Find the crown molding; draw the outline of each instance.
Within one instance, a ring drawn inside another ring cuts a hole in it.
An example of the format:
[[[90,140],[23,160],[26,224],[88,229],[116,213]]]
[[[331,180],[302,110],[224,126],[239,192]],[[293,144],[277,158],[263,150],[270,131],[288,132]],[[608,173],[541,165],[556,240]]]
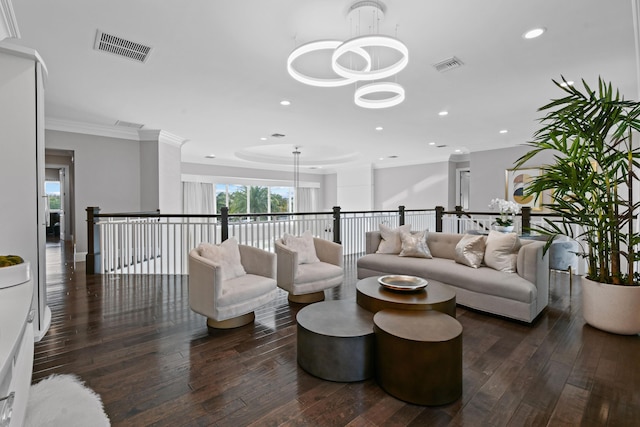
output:
[[[0,41],[9,38],[20,38],[20,34],[16,18],[11,1],[12,0],[0,0]]]
[[[189,140],[186,139],[170,133],[163,130],[148,130],[144,129],[137,131],[140,141],[155,141],[172,145],[179,148]]]
[[[120,128],[113,126],[98,125],[72,121],[48,118],[45,121],[45,129],[51,130],[100,136],[122,139],[138,141],[140,140],[137,130],[134,129]]]

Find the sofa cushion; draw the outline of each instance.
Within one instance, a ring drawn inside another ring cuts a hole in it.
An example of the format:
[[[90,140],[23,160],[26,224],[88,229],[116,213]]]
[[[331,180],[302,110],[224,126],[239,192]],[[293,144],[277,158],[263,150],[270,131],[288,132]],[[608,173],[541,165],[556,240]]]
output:
[[[410,232],[411,224],[406,224],[394,229],[391,228],[384,224],[380,224],[379,226],[382,239],[378,247],[376,253],[387,254],[398,254],[402,251],[402,246],[400,234],[403,232]]]
[[[284,245],[298,253],[298,264],[316,263],[320,261],[316,254],[313,236],[310,230],[307,230],[299,237],[284,233],[282,241]]]
[[[428,234],[427,239],[430,251],[434,258],[446,258],[452,260],[455,258],[455,248],[457,244],[463,236],[462,234],[455,234],[436,232],[432,232]]]
[[[455,256],[454,260],[455,262],[475,268],[479,268],[483,262],[485,249],[485,237],[481,235],[477,235],[465,234],[455,247]]]
[[[230,238],[218,245],[214,245],[207,243],[201,243],[198,247],[198,251],[201,256],[219,265],[222,278],[223,281],[246,275],[246,272],[241,263],[241,258],[237,240]]]
[[[503,233],[493,230],[491,230],[486,240],[486,244],[484,261],[487,266],[499,271],[511,273],[516,271],[518,252],[521,246],[518,236],[514,233]]]
[[[432,258],[426,239],[427,231],[413,233],[405,232],[400,233],[401,241],[401,251],[398,256],[405,257]]]

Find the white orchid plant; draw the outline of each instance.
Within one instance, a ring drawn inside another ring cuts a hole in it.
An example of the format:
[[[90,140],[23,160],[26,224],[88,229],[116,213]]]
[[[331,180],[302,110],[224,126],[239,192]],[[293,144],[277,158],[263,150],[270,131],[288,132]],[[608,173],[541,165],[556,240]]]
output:
[[[513,217],[519,213],[520,213],[520,205],[513,201],[507,201],[503,199],[496,198],[491,200],[489,207],[494,210],[498,209],[500,213],[500,217],[495,220],[494,224],[505,227],[513,225]]]

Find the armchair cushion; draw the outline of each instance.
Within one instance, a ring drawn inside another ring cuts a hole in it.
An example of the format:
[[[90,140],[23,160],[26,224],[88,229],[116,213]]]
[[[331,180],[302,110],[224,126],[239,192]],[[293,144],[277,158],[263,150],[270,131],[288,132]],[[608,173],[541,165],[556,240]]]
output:
[[[382,240],[379,245],[376,253],[393,254],[398,254],[402,251],[401,233],[410,231],[411,224],[406,224],[394,229],[391,228],[384,224],[380,224],[379,227]]]
[[[201,243],[198,247],[199,254],[204,258],[220,265],[221,275],[221,280],[227,280],[242,276],[247,273],[241,263],[241,259],[239,250],[238,243],[234,238],[230,238],[218,245],[212,245],[208,243]]]
[[[285,233],[283,237],[283,244],[298,253],[298,264],[316,263],[320,261],[316,254],[313,236],[311,231],[307,230],[299,237],[298,237]]]

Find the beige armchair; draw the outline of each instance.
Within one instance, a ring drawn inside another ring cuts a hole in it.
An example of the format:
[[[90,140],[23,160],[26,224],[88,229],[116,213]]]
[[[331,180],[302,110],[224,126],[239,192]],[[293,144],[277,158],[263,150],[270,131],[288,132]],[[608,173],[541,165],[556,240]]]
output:
[[[314,237],[313,241],[318,262],[299,264],[298,252],[285,245],[282,239],[275,241],[275,251],[277,255],[277,285],[288,292],[288,298],[290,302],[305,303],[317,302],[324,300],[324,290],[340,285],[343,281],[344,272],[343,265],[343,250],[342,245]]]
[[[202,245],[189,252],[189,303],[192,310],[207,317],[207,327],[218,329],[226,329],[242,326],[253,322],[255,318],[254,310],[275,298],[277,294],[276,277],[276,255],[257,248],[243,245],[237,245],[240,255],[240,262],[246,273],[232,278],[226,278],[223,269],[229,268],[228,260],[223,259],[212,261],[210,255],[204,258]]]

